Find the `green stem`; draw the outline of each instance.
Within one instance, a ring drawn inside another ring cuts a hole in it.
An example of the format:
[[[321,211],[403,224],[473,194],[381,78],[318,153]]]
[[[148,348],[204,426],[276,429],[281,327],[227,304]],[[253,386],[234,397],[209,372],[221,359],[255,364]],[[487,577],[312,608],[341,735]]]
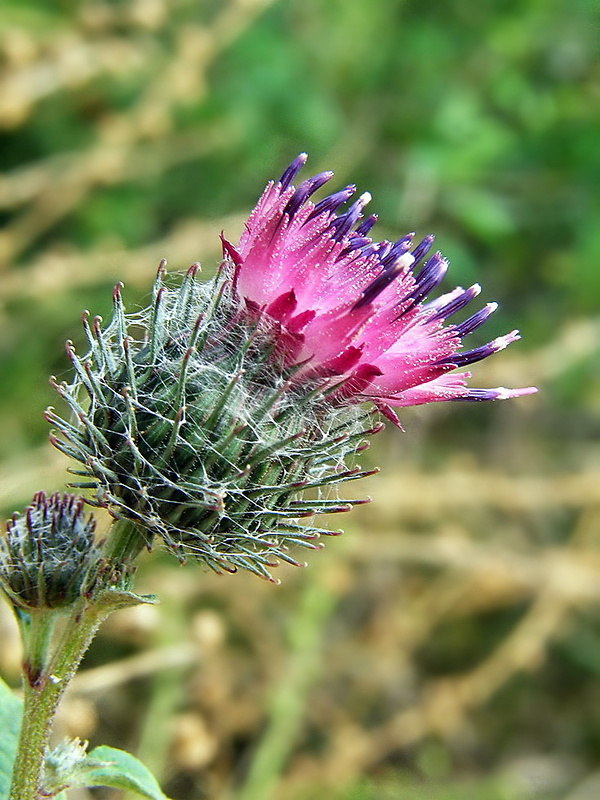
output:
[[[82,600],[66,619],[62,637],[53,655],[49,658],[47,648],[48,630],[46,625],[33,625],[29,632],[30,637],[39,638],[39,642],[30,641],[30,652],[35,654],[35,661],[39,665],[43,659],[44,665],[43,673],[26,661],[24,668],[24,703],[21,729],[13,773],[10,800],[39,800],[43,790],[43,780],[44,762],[56,709],[67,686],[74,674],[98,627],[110,611],[105,609],[100,610]],[[46,645],[45,655],[41,654]]]
[[[103,549],[103,556],[111,562],[119,565],[130,564],[134,561],[144,548],[148,547],[148,539],[132,521],[125,519],[118,519],[112,525],[106,542]]]
[[[54,684],[48,681],[41,691],[25,683],[23,713],[20,735],[13,772],[10,800],[38,800],[43,790],[43,780],[44,762],[51,730],[51,725],[63,689],[58,683]]]
[[[57,614],[46,609],[42,610],[33,609],[27,613],[22,613],[19,617],[19,622],[24,649],[24,667],[27,671],[26,679],[31,686],[35,685],[38,679],[43,675],[47,660],[52,633],[57,620]]]

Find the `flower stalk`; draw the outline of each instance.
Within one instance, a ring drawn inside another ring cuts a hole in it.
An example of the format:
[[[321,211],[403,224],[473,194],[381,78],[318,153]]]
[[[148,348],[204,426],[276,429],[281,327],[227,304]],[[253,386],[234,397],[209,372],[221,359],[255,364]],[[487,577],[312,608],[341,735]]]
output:
[[[121,574],[121,580],[131,581],[133,574],[133,564],[142,551],[148,547],[148,541],[143,532],[133,523],[125,519],[117,519],[112,523],[109,535],[101,551],[104,562],[111,568]],[[130,572],[130,578],[125,578],[128,568]]]
[[[48,626],[41,623],[31,625],[29,632],[29,650],[36,655],[36,660],[45,665],[42,669],[25,659],[24,667],[22,724],[13,773],[10,800],[36,800],[44,794],[44,762],[52,729],[52,725],[58,705],[69,683],[76,671],[98,628],[111,610],[98,608],[83,601],[71,609],[70,613],[62,619],[62,632],[53,650],[49,647],[53,639],[48,634]],[[45,614],[39,614],[40,621]]]

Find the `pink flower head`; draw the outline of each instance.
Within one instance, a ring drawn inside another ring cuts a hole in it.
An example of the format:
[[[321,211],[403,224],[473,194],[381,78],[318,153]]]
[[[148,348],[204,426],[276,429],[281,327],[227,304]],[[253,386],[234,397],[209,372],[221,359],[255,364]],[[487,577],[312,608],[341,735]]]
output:
[[[337,211],[356,191],[351,185],[315,203],[309,197],[332,177],[332,172],[323,172],[295,186],[291,182],[307,160],[306,154],[300,154],[277,181],[269,183],[250,216],[236,248],[223,238],[224,255],[234,263],[234,285],[250,314],[266,316],[275,322],[288,366],[300,365],[298,375],[323,380],[333,387],[330,397],[333,401],[356,402],[371,400],[389,417],[398,422],[391,408],[448,400],[476,401],[512,398],[537,391],[532,387],[514,390],[470,388],[465,384],[470,372],[452,372],[489,356],[521,337],[516,330],[473,349],[462,350],[462,339],[482,324],[498,306],[491,302],[461,323],[445,323],[481,292],[478,283],[467,289],[459,288],[430,301],[425,299],[441,281],[449,264],[439,251],[427,257],[435,237],[429,235],[413,247],[413,232],[394,242],[374,242],[368,234],[377,219],[375,215],[361,219],[370,195],[366,192],[341,213]]]

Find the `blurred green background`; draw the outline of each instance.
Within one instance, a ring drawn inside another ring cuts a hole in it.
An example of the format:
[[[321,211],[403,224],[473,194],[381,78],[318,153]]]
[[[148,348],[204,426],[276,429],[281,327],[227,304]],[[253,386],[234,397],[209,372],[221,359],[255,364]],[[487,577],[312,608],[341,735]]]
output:
[[[109,317],[111,285],[123,279],[129,309],[144,301],[160,258],[179,270],[200,259],[207,274],[217,265],[221,229],[234,241],[263,186],[303,149],[310,153],[310,172],[335,169],[331,192],[351,181],[372,193],[378,239],[433,231],[452,265],[447,287],[481,281],[484,300],[500,300],[501,308],[486,327],[488,338],[519,326],[525,340],[476,369],[476,385],[540,385],[541,394],[509,403],[418,408],[402,414],[407,433],[386,429],[366,457],[384,471],[355,492],[375,499],[342,521],[348,534],[312,557],[308,572],[282,568],[280,589],[246,576],[217,578],[154,553],[143,566],[141,582],[162,597],[162,607],[115,614],[100,634],[62,711],[60,731],[134,750],[154,769],[175,800],[317,800],[471,800],[595,800],[600,793],[600,346],[600,10],[596,0],[286,0],[5,0],[0,7],[0,505],[5,515],[27,503],[34,491],[64,486],[66,461],[49,447],[42,409],[56,402],[46,376],[68,374],[63,340],[83,341],[78,318],[83,309]],[[0,607],[0,672],[16,685],[19,654],[8,608]]]

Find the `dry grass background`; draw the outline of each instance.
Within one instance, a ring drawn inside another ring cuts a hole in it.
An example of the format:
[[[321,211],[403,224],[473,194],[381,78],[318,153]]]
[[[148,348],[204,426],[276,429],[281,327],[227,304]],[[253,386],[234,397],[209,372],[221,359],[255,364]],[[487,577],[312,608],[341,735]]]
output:
[[[598,297],[572,276],[578,238],[542,252],[531,276],[518,266],[535,260],[533,249],[523,251],[527,227],[481,192],[480,180],[503,163],[500,144],[480,171],[481,152],[447,177],[418,149],[423,140],[443,142],[444,131],[410,129],[414,141],[394,140],[389,109],[400,101],[399,88],[385,83],[386,64],[353,66],[377,42],[395,53],[397,39],[417,56],[434,39],[402,101],[429,105],[427,63],[445,76],[439,45],[445,34],[443,13],[426,4],[288,3],[273,0],[69,2],[54,5],[8,2],[0,12],[0,118],[4,171],[0,178],[0,365],[3,384],[0,414],[0,505],[7,512],[26,503],[35,490],[63,487],[65,462],[46,443],[40,412],[52,399],[45,375],[66,370],[60,343],[78,335],[76,319],[84,305],[108,313],[110,284],[123,279],[132,305],[147,292],[155,264],[165,255],[177,269],[199,259],[209,271],[218,257],[218,232],[224,228],[233,239],[263,182],[301,148],[314,147],[312,169],[333,168],[340,184],[353,179],[353,164],[383,188],[382,236],[398,234],[396,216],[405,210],[411,225],[440,225],[454,255],[479,254],[494,288],[507,291],[507,310],[499,324],[508,329],[510,311],[524,312],[532,344],[512,349],[476,370],[480,385],[540,385],[541,395],[505,405],[409,410],[404,420],[408,433],[381,433],[366,458],[384,470],[355,491],[374,500],[342,521],[347,533],[313,556],[306,572],[281,567],[282,587],[276,588],[248,576],[220,577],[173,565],[165,554],[152,554],[141,567],[141,588],[159,594],[162,606],[119,612],[104,626],[63,706],[59,732],[130,748],[151,766],[173,798],[383,800],[387,798],[596,800],[600,786],[600,459],[598,449]],[[518,25],[562,30],[568,8],[550,16],[533,1],[505,12],[493,1],[473,24],[463,2],[453,9],[468,53],[484,25],[483,50],[507,41],[507,79],[497,90],[520,93],[518,78],[532,86],[528,102],[537,103],[533,70],[523,75]],[[597,67],[585,47],[580,87],[574,87],[567,67],[552,89],[559,116],[575,118],[598,91]],[[19,646],[7,606],[0,607],[0,673],[14,685],[18,680]],[[479,212],[454,217],[442,199],[457,183],[471,189]],[[567,179],[556,170],[538,182],[538,193],[560,205]],[[403,195],[385,202],[390,152],[410,153],[396,170]],[[553,120],[541,102],[522,117],[541,130]],[[459,80],[478,98],[489,90],[486,81],[463,73]],[[302,72],[304,52],[316,59],[321,72],[314,81]],[[339,87],[338,119],[321,114]],[[456,282],[481,277],[467,256],[467,266]],[[596,16],[592,5],[579,12],[586,31]],[[531,202],[525,173],[520,208]],[[565,221],[548,212],[544,230]],[[470,151],[468,136],[448,151]],[[509,253],[509,279],[499,272]],[[299,85],[290,61],[310,86]],[[522,296],[508,291],[522,280]]]

